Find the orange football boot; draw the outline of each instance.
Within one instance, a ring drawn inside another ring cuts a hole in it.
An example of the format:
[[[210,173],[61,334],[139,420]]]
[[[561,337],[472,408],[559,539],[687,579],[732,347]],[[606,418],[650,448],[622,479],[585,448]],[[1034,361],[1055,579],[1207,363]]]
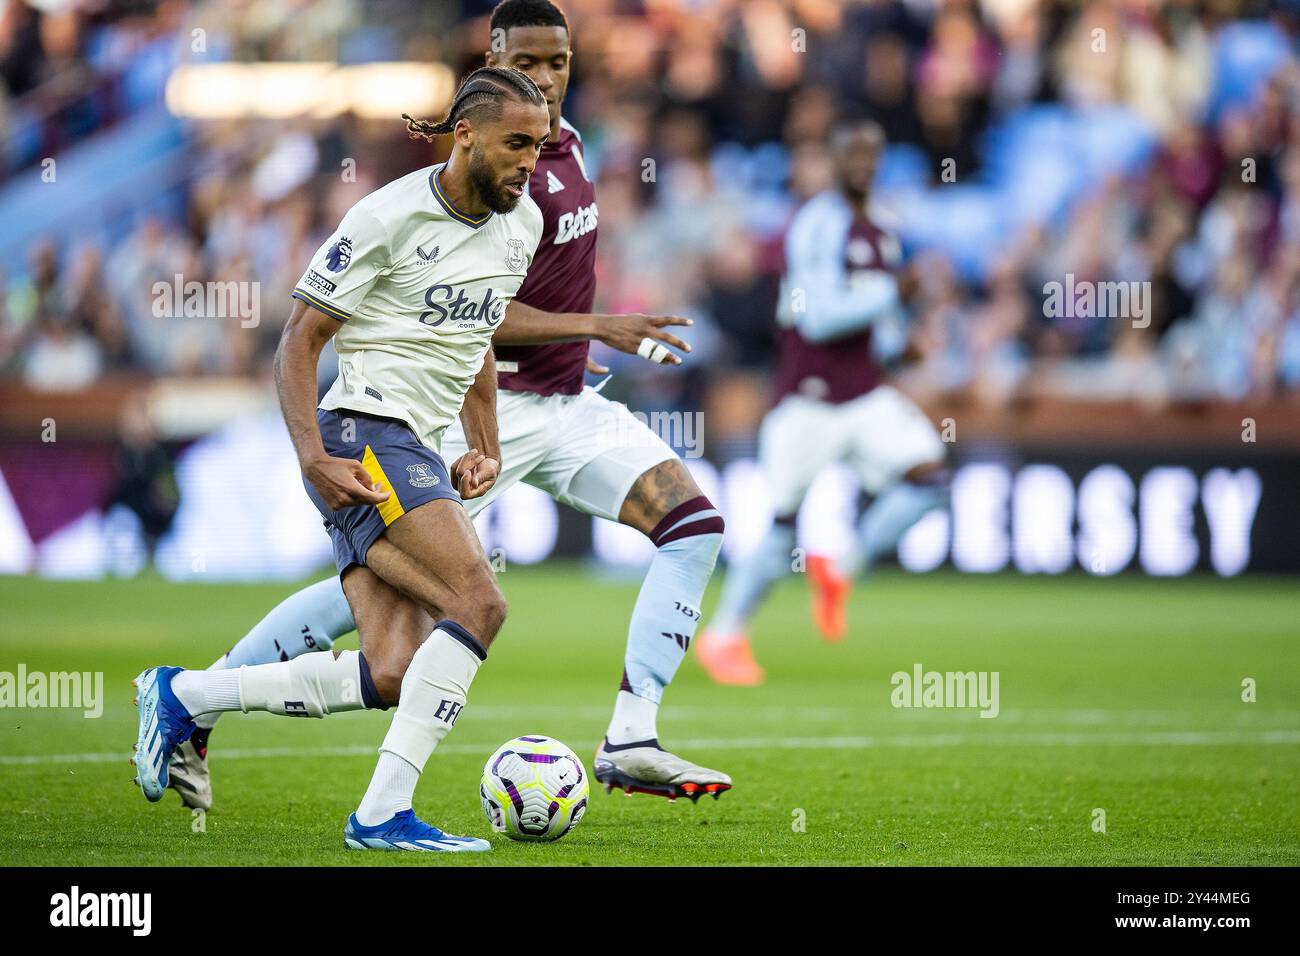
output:
[[[826,556],[809,555],[807,569],[812,592],[812,616],[824,639],[831,642],[842,641],[846,629],[846,602],[852,587],[852,581],[841,574],[836,567],[834,561]]]
[[[706,630],[697,636],[694,643],[699,663],[711,679],[720,684],[738,686],[752,686],[762,683],[764,672],[754,659],[748,638],[743,635],[722,635]]]

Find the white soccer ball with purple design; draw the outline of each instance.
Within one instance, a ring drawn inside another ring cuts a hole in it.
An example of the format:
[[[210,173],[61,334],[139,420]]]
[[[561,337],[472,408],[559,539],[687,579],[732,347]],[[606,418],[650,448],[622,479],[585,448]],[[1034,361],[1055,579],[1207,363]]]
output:
[[[586,810],[589,793],[589,784],[586,769],[575,753],[559,741],[539,735],[517,737],[505,743],[487,760],[481,780],[480,795],[483,809],[493,829],[515,840],[530,841],[554,841],[577,826]]]

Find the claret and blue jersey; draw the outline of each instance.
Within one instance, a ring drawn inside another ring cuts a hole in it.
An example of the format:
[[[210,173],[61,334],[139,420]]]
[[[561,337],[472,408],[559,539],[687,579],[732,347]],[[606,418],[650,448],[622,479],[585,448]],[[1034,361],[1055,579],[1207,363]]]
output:
[[[839,405],[872,391],[883,379],[883,370],[873,348],[873,323],[900,308],[895,272],[902,256],[897,240],[877,225],[837,190],[828,190],[809,200],[796,215],[787,234],[785,246],[786,267],[778,309],[778,357],[774,399],[778,402],[791,393]]]
[[[540,310],[555,313],[590,313],[595,298],[595,261],[598,215],[594,184],[590,181],[583,156],[581,136],[566,120],[562,120],[559,140],[545,143],[526,191],[541,211],[544,226],[534,262],[518,294],[519,301]],[[495,347],[501,389],[547,395],[558,394],[575,395],[583,391],[588,345],[587,341],[536,345]]]

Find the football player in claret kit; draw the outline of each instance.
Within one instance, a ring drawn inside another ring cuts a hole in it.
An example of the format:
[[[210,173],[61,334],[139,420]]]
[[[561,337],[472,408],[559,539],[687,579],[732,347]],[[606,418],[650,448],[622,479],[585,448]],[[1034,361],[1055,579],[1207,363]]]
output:
[[[753,656],[745,630],[774,581],[791,572],[798,510],[819,471],[836,460],[849,463],[874,499],[862,516],[852,546],[837,560],[810,556],[808,566],[815,622],[827,640],[840,640],[846,627],[844,606],[853,580],[896,546],[903,533],[928,512],[946,503],[948,478],[943,444],[933,424],[911,400],[882,381],[883,371],[873,347],[873,325],[892,317],[901,306],[897,268],[901,257],[897,241],[869,217],[869,191],[885,136],[875,123],[851,122],[836,127],[830,144],[838,184],[808,201],[795,216],[786,238],[786,268],[778,311],[778,361],[774,405],[759,429],[759,459],[774,501],[774,522],[753,552],[729,572],[719,609],[696,643],[698,660],[716,682],[751,686],[764,676]]]
[[[448,162],[416,171],[375,191],[353,206],[315,256],[292,294],[297,300],[276,353],[275,372],[281,406],[309,495],[327,522],[347,602],[355,619],[363,650],[311,655],[231,670],[188,671],[172,667],[149,667],[138,676],[137,782],[150,802],[162,799],[173,753],[195,730],[194,717],[233,710],[320,717],[344,711],[397,705],[371,783],[343,832],[348,848],[463,852],[489,849],[485,840],[448,835],[414,816],[411,799],[426,762],[461,713],[471,683],[505,617],[506,604],[462,502],[488,491],[500,471],[491,337],[524,280],[542,232],[541,212],[524,191],[550,127],[545,100],[533,81],[518,71],[488,67],[472,73],[457,92],[446,120],[429,130],[455,137]],[[321,350],[332,338],[339,356],[339,376],[317,407],[316,370]],[[440,451],[443,433],[458,417],[472,446],[447,469]]]
[[[721,545],[724,521],[671,448],[625,408],[583,385],[590,339],[656,362],[680,363],[667,346],[689,351],[666,327],[689,323],[677,317],[593,315],[598,207],[584,162],[580,135],[561,115],[571,58],[567,20],[549,0],[504,0],[491,16],[493,48],[487,55],[488,65],[518,70],[533,79],[549,105],[550,131],[527,189],[543,216],[542,237],[527,277],[494,335],[499,388],[496,401],[504,469],[484,496],[464,502],[471,517],[521,480],[586,514],[612,519],[642,531],[657,549],[632,612],[626,640],[625,665],[607,732],[596,756],[594,774],[605,786],[669,797],[719,795],[732,786],[728,775],[694,763],[660,747],[656,722],[660,699],[683,659],[700,617],[699,606]],[[213,666],[214,670],[234,669],[326,649],[357,626],[337,577],[317,583],[285,599]],[[206,747],[216,713],[199,717],[200,732],[177,751],[169,781],[189,806],[209,807],[212,797]],[[468,453],[477,440],[452,424],[441,444],[448,459]],[[378,660],[366,649],[370,670],[401,672],[404,660]],[[422,245],[427,257],[443,252],[432,239]]]

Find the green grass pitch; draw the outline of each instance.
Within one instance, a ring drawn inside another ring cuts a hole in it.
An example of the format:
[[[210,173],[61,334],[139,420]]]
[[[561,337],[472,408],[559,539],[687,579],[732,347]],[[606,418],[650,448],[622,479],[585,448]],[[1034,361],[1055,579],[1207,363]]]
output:
[[[584,823],[556,845],[515,844],[500,837],[482,857],[346,852],[340,831],[366,783],[389,716],[372,712],[301,721],[259,714],[226,716],[211,738],[216,804],[201,825],[171,795],[149,806],[132,784],[127,757],[135,734],[130,677],[149,664],[206,665],[292,586],[169,584],[154,578],[93,584],[0,578],[0,671],[104,671],[106,704],[99,720],[71,710],[0,709],[0,863],[14,865],[280,865],[761,864],[1300,865],[1300,586],[1288,580],[1025,578],[885,573],[855,591],[849,639],[832,646],[814,636],[807,615],[805,582],[794,578],[778,589],[756,623],[753,639],[769,680],[757,689],[716,688],[688,658],[666,700],[659,727],[664,745],[732,774],[736,787],[719,801],[680,802],[594,790]],[[510,736],[540,732],[568,742],[589,763],[613,702],[636,582],[596,578],[573,565],[509,569],[501,578],[512,612],[455,731],[431,761],[416,797],[417,813],[455,833],[490,835],[477,798],[477,778],[488,753]],[[927,670],[999,672],[1001,714],[982,720],[974,710],[893,708],[889,676],[920,662]],[[1257,702],[1241,700],[1245,678],[1256,681]]]

